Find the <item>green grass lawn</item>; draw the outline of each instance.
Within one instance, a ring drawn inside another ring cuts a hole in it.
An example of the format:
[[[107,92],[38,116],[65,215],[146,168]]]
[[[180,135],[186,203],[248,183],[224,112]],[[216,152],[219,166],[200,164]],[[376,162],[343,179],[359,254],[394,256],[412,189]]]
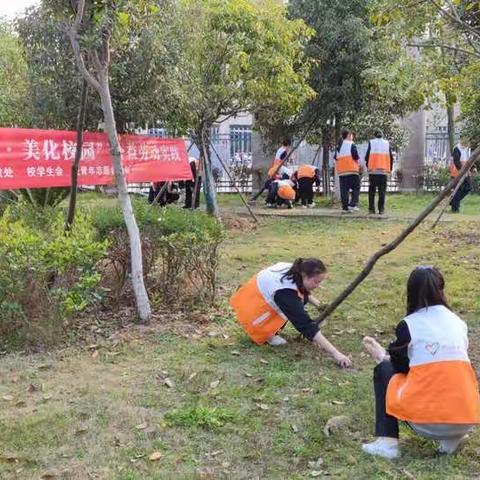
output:
[[[434,443],[420,438],[402,427],[402,457],[394,462],[363,456],[360,448],[361,442],[372,438],[373,420],[372,363],[361,350],[361,338],[368,333],[386,344],[404,313],[406,277],[417,264],[435,264],[445,273],[449,303],[469,323],[472,356],[478,368],[480,329],[480,268],[478,223],[463,221],[441,225],[435,233],[421,226],[402,246],[379,262],[373,273],[327,321],[322,332],[353,359],[354,368],[340,371],[327,356],[299,337],[290,325],[284,332],[289,343],[280,349],[254,346],[241,331],[226,306],[230,292],[262,267],[299,256],[317,256],[327,263],[330,275],[316,295],[326,303],[345,287],[373,251],[394,237],[406,224],[398,222],[377,222],[330,219],[269,219],[254,231],[230,230],[223,250],[219,276],[220,289],[218,309],[205,313],[193,312],[174,322],[167,313],[157,318],[150,328],[133,328],[87,349],[69,349],[45,355],[7,355],[1,358],[0,381],[0,479],[37,479],[41,478],[142,480],[147,479],[291,479],[314,478],[341,479],[480,479],[480,432],[475,432],[461,452],[453,457],[437,457]],[[406,210],[421,207],[427,198],[390,196],[388,204]],[[347,416],[345,427],[327,436],[323,429],[332,416]],[[149,459],[156,452],[159,459]]]
[[[386,205],[386,213],[412,216],[418,213],[427,206],[434,198],[435,194],[421,194],[407,193],[401,194],[396,193],[392,194],[387,194]],[[462,201],[461,208],[461,214],[468,215],[480,215],[480,195],[469,195]],[[243,205],[238,194],[218,194],[219,204],[222,207],[239,207]],[[336,206],[332,206],[331,200],[317,195],[315,201],[317,208],[326,208],[330,209],[335,208],[340,209],[339,201]],[[360,196],[360,207],[364,212],[368,212],[368,194],[362,193]],[[257,205],[261,207],[264,203],[263,197],[257,200]],[[248,198],[248,193],[244,196]],[[450,209],[445,210],[448,213]]]

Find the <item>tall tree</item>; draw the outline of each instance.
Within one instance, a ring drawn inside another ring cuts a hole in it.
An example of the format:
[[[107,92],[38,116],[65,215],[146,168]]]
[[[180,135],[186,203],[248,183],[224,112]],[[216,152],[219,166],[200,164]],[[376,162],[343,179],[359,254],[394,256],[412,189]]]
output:
[[[308,62],[304,62],[303,47],[311,32],[301,20],[291,21],[286,19],[285,9],[279,2],[272,0],[183,0],[179,5],[178,23],[175,28],[183,34],[179,63],[169,68],[168,79],[174,93],[171,97],[165,122],[176,127],[191,128],[199,148],[204,172],[207,209],[212,215],[218,215],[211,167],[209,147],[211,126],[221,117],[226,118],[248,111],[254,114],[270,111],[272,115],[290,116],[295,114],[313,93],[306,82],[309,67]]]
[[[123,6],[115,2],[106,2],[102,4],[89,3],[86,9],[85,0],[78,0],[74,5],[75,14],[71,21],[71,25],[68,33],[78,68],[82,76],[99,95],[104,117],[104,123],[110,146],[112,156],[119,201],[127,228],[130,242],[131,275],[133,288],[136,300],[138,315],[143,322],[149,322],[151,314],[151,310],[147,292],[144,283],[140,235],[133,211],[122,166],[121,150],[116,127],[115,115],[110,92],[109,72],[111,61],[111,53],[116,42],[126,42],[131,17],[141,14],[142,10],[135,7],[142,6],[126,2]]]
[[[27,65],[25,59],[25,53],[20,42],[14,32],[13,26],[9,21],[0,19],[0,126],[4,127],[17,126],[24,126],[28,124],[30,120],[31,106],[29,97]]]

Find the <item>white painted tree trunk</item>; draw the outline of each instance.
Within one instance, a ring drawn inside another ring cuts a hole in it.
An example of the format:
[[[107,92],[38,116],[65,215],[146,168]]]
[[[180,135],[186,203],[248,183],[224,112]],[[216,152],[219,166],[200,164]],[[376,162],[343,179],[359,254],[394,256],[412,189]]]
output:
[[[131,277],[136,303],[138,316],[143,323],[149,323],[151,315],[151,308],[144,282],[143,271],[142,253],[140,233],[136,222],[123,171],[121,159],[121,151],[116,129],[116,125],[109,87],[108,75],[100,75],[99,81],[100,85],[99,94],[101,98],[101,102],[104,115],[105,128],[109,141],[118,193],[118,200],[122,210],[129,237],[131,258]]]

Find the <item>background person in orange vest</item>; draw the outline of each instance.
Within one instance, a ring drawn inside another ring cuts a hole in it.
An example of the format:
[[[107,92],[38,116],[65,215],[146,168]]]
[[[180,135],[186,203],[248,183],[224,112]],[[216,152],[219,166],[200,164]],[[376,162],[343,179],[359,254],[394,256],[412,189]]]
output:
[[[359,155],[356,147],[353,141],[354,136],[352,131],[346,130],[342,132],[342,137],[339,142],[335,154],[335,165],[336,171],[339,176],[340,190],[342,206],[342,213],[348,213],[359,210],[360,179],[359,172]],[[350,191],[352,197],[349,199]]]
[[[466,324],[449,309],[444,293],[444,278],[434,266],[419,266],[411,273],[407,283],[407,316],[396,326],[396,339],[386,351],[371,337],[364,337],[364,346],[377,362],[374,372],[374,380],[376,420],[375,434],[377,438],[374,442],[362,445],[365,453],[394,459],[400,454],[398,443],[398,420],[406,421],[417,434],[440,442],[439,453],[454,453],[469,431],[480,422],[480,402],[476,377],[468,356],[468,337]]]
[[[265,187],[268,191],[266,202],[266,206],[269,207],[275,206],[276,200],[276,187],[272,187],[273,181],[281,179],[290,179],[292,172],[284,163],[274,175],[274,173],[278,167],[289,153],[291,146],[291,141],[287,139],[283,141],[281,146],[276,152],[273,164],[268,171],[268,177],[269,177],[265,183]]]
[[[320,185],[320,177],[318,168],[312,165],[301,165],[294,174],[294,176],[298,182],[298,189],[299,199],[301,200],[302,208],[312,208],[316,205],[312,202],[314,197],[313,185]]]
[[[366,166],[369,174],[369,214],[375,214],[375,196],[377,188],[379,193],[378,206],[378,213],[383,215],[384,211],[386,191],[387,187],[387,179],[393,168],[393,154],[389,142],[383,138],[383,133],[378,128],[374,133],[375,138],[369,141],[365,159]]]
[[[289,209],[293,209],[293,203],[295,200],[297,192],[296,191],[296,184],[294,180],[286,179],[272,181],[271,190],[275,193],[272,196],[272,201],[274,202],[273,207],[279,207],[285,204]]]
[[[189,161],[192,174],[192,180],[185,181],[185,203],[183,208],[192,208],[193,195],[195,195],[195,208],[199,208],[200,204],[200,191],[202,180],[200,173],[197,180],[197,171],[199,171],[200,165],[199,160],[193,157],[189,157]]]
[[[312,320],[305,310],[305,304],[308,302],[318,307],[319,303],[311,294],[326,277],[326,267],[320,260],[313,258],[298,258],[292,263],[278,263],[261,271],[244,284],[230,299],[230,303],[234,310],[238,320],[249,337],[259,345],[267,343],[273,346],[279,346],[288,343],[277,334],[289,320],[299,332],[309,340],[332,356],[338,365],[342,367],[351,366],[351,360],[339,351],[321,334],[318,324]]]
[[[461,139],[459,143],[453,149],[451,161],[449,169],[451,177],[453,178],[457,177],[464,163],[466,163],[470,156],[470,151],[469,144],[467,139]],[[471,185],[470,174],[463,181],[461,185],[453,197],[450,203],[452,213],[459,213],[460,208],[460,204],[463,199],[471,190]]]

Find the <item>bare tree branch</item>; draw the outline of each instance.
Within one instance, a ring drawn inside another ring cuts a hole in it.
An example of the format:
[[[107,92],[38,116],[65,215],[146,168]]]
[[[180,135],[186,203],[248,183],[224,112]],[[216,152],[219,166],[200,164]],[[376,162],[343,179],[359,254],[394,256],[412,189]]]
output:
[[[474,36],[480,40],[480,33],[479,31],[462,20],[457,11],[455,7],[451,4],[454,14],[447,10],[435,0],[429,0],[437,9],[441,15],[448,18],[458,25],[464,30],[470,32]]]
[[[68,32],[68,33],[74,54],[76,62],[80,71],[84,77],[97,92],[101,89],[99,81],[87,70],[78,39],[78,33],[83,19],[85,4],[85,0],[78,0],[77,5],[77,10],[75,15],[75,19]]]
[[[424,48],[439,48],[444,49],[451,50],[455,52],[464,53],[470,55],[475,56],[480,58],[480,52],[475,51],[471,51],[460,48],[447,45],[440,44],[424,43],[408,43],[405,45],[409,47]]]

